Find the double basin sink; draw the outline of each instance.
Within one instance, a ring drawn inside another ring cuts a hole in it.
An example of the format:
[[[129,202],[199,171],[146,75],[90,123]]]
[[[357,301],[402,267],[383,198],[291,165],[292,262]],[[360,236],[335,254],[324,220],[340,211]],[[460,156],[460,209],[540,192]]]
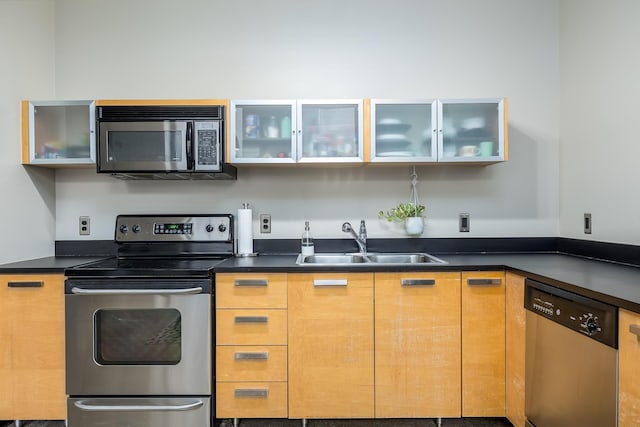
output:
[[[324,265],[329,266],[333,265],[338,266],[351,265],[355,266],[376,265],[435,265],[446,264],[446,261],[425,253],[366,253],[368,254],[354,253],[341,254],[335,253],[323,253],[321,254],[307,255],[307,256],[300,254],[297,259],[296,264],[313,266]]]

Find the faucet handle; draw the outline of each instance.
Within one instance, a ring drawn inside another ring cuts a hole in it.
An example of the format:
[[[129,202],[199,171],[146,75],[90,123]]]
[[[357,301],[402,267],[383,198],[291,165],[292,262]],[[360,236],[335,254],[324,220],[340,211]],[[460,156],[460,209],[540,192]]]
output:
[[[360,222],[360,230],[359,230],[361,238],[366,239],[367,235],[365,220],[363,218]]]

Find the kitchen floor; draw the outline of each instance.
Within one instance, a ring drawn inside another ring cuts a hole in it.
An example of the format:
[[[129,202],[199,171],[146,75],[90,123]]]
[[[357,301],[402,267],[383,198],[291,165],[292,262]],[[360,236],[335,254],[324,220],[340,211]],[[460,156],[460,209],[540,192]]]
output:
[[[307,427],[437,427],[437,420],[433,419],[369,419],[363,420],[358,419],[354,420],[308,420]],[[464,418],[460,419],[442,419],[442,427],[512,427],[512,424],[504,418]],[[239,427],[301,427],[301,420],[272,419],[240,419]],[[221,420],[218,427],[233,427],[233,420]]]

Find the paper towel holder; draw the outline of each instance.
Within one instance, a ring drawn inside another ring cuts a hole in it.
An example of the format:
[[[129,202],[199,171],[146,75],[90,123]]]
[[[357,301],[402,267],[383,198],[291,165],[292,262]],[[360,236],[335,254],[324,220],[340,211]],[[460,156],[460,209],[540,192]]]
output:
[[[237,233],[236,256],[239,257],[254,257],[258,255],[253,249],[252,213],[249,203],[242,203],[242,209],[238,210],[237,220],[238,222]],[[249,218],[245,217],[248,212]],[[248,220],[248,224],[243,222]]]

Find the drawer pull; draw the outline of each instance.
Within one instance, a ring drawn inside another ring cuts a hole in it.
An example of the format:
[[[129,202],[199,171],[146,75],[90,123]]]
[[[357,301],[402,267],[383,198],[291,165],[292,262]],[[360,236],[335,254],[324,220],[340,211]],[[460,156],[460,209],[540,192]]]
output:
[[[267,398],[269,393],[268,389],[235,389],[234,392],[234,396],[237,397],[250,397]]]
[[[264,287],[268,286],[268,280],[266,279],[239,279],[234,281],[234,286],[237,287]]]
[[[235,319],[235,323],[267,323],[268,321],[268,316],[235,316],[234,321]]]
[[[436,284],[436,280],[434,279],[401,279],[401,286],[405,287],[418,286],[432,286]]]
[[[319,287],[340,286],[347,286],[349,280],[345,279],[315,279],[313,282],[314,287]]]
[[[639,338],[640,336],[640,325],[638,324],[631,324],[629,327],[629,332],[638,336]]]
[[[43,287],[44,283],[41,281],[27,281],[23,282],[8,282],[8,287],[13,288],[36,288]]]
[[[237,352],[235,353],[234,354],[234,359],[237,360],[267,360],[268,358],[268,352]]]
[[[502,279],[493,279],[478,278],[474,279],[468,279],[466,283],[470,286],[477,286],[496,285],[501,285],[502,283]]]

